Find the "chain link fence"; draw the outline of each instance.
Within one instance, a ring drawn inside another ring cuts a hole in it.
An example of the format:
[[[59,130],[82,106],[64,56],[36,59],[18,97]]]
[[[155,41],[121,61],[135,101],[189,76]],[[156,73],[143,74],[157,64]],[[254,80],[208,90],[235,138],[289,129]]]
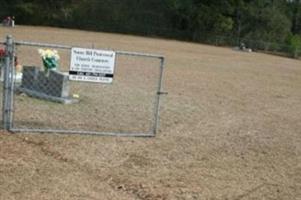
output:
[[[7,69],[13,76],[8,75],[11,82],[11,86],[6,94],[8,97],[5,107],[7,112],[12,114],[6,116],[9,130],[16,132],[41,132],[86,134],[101,135],[134,136],[154,136],[158,129],[160,98],[162,94],[162,83],[164,64],[164,56],[132,52],[115,51],[115,68],[112,83],[106,84],[106,83],[78,81],[69,80],[71,53],[73,47],[69,46],[35,43],[20,41],[12,41],[12,54],[17,56]],[[39,49],[47,49],[56,50],[60,56],[59,65],[56,70],[45,71],[41,57],[38,52]],[[10,86],[10,80],[6,83]],[[8,70],[12,66],[13,70]]]

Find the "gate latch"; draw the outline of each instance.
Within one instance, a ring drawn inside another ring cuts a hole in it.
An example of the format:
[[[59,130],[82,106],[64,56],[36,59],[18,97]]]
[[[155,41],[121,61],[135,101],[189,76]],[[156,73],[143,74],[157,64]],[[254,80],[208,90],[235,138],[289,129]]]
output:
[[[168,95],[168,92],[159,91],[158,93],[157,91],[157,95]]]

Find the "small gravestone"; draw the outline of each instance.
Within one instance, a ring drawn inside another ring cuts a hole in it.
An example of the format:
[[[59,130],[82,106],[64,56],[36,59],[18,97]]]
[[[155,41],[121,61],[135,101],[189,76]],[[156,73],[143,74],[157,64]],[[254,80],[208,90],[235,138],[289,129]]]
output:
[[[18,90],[21,92],[23,92],[30,96],[51,101],[58,102],[66,104],[75,103],[79,100],[69,97],[69,92],[70,88],[68,75],[66,75],[58,71],[50,70],[46,73],[40,70],[36,67],[31,66],[27,66],[23,68],[22,82]]]
[[[15,17],[14,16],[12,17],[9,16],[7,17],[6,18],[2,20],[2,25],[6,27],[15,27]]]

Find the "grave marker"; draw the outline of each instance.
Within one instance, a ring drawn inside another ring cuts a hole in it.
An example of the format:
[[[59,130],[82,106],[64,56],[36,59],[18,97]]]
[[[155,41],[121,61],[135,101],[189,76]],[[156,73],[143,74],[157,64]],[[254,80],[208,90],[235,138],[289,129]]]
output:
[[[47,100],[68,104],[77,102],[77,100],[69,97],[69,92],[70,88],[69,83],[68,76],[60,72],[52,70],[49,70],[48,76],[44,71],[40,71],[37,67],[31,67],[27,66],[23,68],[23,73],[21,86],[19,87],[19,91],[26,93],[30,96]]]

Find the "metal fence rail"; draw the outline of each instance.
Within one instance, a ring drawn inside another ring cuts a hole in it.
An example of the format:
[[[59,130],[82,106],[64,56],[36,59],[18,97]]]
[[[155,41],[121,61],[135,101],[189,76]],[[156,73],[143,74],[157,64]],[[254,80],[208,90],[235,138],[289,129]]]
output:
[[[76,100],[71,104],[64,104],[55,102],[45,94],[38,96],[36,92],[32,92],[33,88],[45,90],[52,94],[62,88],[52,78],[58,76],[63,77],[68,76],[72,46],[31,42],[25,41],[13,41],[13,38],[7,36],[6,47],[7,52],[5,70],[3,110],[3,123],[6,129],[14,132],[35,133],[81,134],[88,135],[126,136],[145,137],[152,137],[158,132],[159,124],[160,96],[165,93],[162,90],[163,75],[164,67],[164,57],[160,55],[144,53],[123,51],[114,51],[116,55],[116,62],[113,82],[111,84],[91,83],[67,80],[69,99]],[[56,72],[50,71],[46,73],[41,70],[43,65],[41,58],[38,54],[38,48],[51,49],[57,50],[60,56],[60,66]],[[20,64],[23,66],[22,71],[22,77],[17,77],[20,72]],[[25,84],[29,89],[25,88]]]
[[[63,45],[55,44],[41,43],[33,42],[19,41],[15,41],[15,45],[20,45],[36,47],[54,48],[57,49],[64,49],[69,50],[73,48],[72,46]],[[126,51],[122,51],[114,50],[117,54],[121,55],[134,56],[151,57],[160,59],[164,59],[164,56],[155,54],[144,53],[134,52]]]

